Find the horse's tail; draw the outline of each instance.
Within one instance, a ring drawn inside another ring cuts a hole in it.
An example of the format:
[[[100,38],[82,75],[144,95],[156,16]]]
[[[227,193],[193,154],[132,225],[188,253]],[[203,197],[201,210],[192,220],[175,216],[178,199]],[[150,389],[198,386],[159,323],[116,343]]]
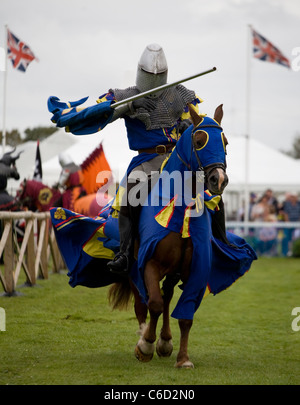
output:
[[[109,303],[112,307],[113,310],[117,309],[121,310],[125,310],[129,308],[128,307],[130,300],[132,296],[132,291],[130,281],[128,277],[121,282],[116,283],[112,284],[108,292],[108,297]]]

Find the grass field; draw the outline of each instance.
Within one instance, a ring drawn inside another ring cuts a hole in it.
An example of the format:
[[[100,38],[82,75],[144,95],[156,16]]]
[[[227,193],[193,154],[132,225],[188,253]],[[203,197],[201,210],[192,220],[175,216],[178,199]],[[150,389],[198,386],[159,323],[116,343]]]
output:
[[[69,288],[66,274],[50,274],[49,280],[38,280],[38,286],[31,288],[17,288],[24,295],[15,297],[0,297],[0,306],[6,311],[6,331],[0,332],[0,384],[36,384],[41,385],[66,384],[137,384],[159,385],[200,384],[275,384],[300,384],[300,333],[292,330],[291,323],[294,318],[291,314],[293,307],[300,307],[300,259],[278,259],[262,258],[253,264],[251,270],[228,290],[218,295],[205,298],[196,314],[190,335],[189,354],[196,368],[192,370],[179,370],[174,368],[179,340],[179,331],[176,320],[172,320],[174,351],[170,358],[160,359],[156,354],[150,363],[139,363],[132,354],[138,338],[136,333],[138,326],[132,310],[127,312],[111,311],[107,302],[107,288],[91,290],[83,287]],[[176,287],[176,295],[181,291]]]

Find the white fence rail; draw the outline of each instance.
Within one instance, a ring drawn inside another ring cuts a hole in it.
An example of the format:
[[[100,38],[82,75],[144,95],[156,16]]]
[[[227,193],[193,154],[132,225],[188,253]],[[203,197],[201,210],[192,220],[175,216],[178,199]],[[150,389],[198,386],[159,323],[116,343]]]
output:
[[[278,221],[272,222],[253,222],[231,221],[226,221],[226,229],[246,239],[252,246],[258,255],[281,256],[289,256],[294,255],[299,256],[299,244],[298,240],[300,240],[300,222],[282,222]],[[298,246],[296,247],[297,253],[295,253],[295,242]]]

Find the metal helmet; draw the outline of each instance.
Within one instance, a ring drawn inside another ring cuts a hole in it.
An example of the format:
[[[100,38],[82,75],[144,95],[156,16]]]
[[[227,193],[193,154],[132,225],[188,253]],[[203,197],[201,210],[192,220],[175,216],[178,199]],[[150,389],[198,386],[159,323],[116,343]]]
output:
[[[142,92],[155,88],[167,83],[167,78],[168,68],[166,58],[163,50],[161,46],[155,43],[147,46],[142,54],[138,64],[136,80],[136,85],[138,89]],[[156,97],[160,94],[158,93],[149,96],[151,97]]]
[[[71,157],[68,153],[64,152],[63,152],[59,154],[59,162],[62,168],[63,168],[67,165],[71,163],[73,163],[73,161]]]

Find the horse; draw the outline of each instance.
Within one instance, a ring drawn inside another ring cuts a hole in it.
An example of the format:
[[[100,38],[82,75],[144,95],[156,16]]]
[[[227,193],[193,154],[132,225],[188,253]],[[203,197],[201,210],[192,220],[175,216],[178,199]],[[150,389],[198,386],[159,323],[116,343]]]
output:
[[[214,119],[190,111],[193,124],[183,133],[169,157],[164,163],[158,180],[151,190],[141,210],[139,225],[139,237],[136,258],[128,278],[121,278],[109,272],[106,265],[119,249],[118,218],[117,206],[118,195],[94,218],[89,218],[60,207],[51,209],[50,214],[58,245],[68,268],[69,284],[73,287],[80,285],[92,288],[110,285],[109,300],[113,309],[126,307],[133,293],[135,312],[140,328],[140,337],[135,349],[135,357],[144,363],[151,360],[155,351],[156,330],[158,319],[163,313],[163,325],[156,346],[156,351],[160,357],[170,356],[173,349],[169,318],[169,308],[175,286],[181,280],[182,293],[172,314],[178,321],[181,333],[180,346],[176,363],[176,368],[191,368],[195,367],[188,357],[188,338],[194,315],[204,296],[210,293],[217,294],[230,286],[248,270],[256,256],[254,250],[241,238],[226,231],[219,230],[215,220],[221,212],[222,201],[221,196],[228,182],[226,171],[226,158],[227,140],[220,125],[223,117],[223,109],[221,105],[215,110]],[[150,315],[150,322],[146,324],[148,311]],[[163,279],[162,290],[159,284]],[[174,173],[178,175],[172,179]]]
[[[0,162],[0,175],[6,177],[7,179],[10,178],[14,178],[15,180],[19,180],[20,176],[17,169],[16,164],[16,160],[19,159],[20,155],[22,151],[17,154],[16,156],[12,156],[13,152],[14,153],[16,149],[15,147],[12,151],[8,152],[7,152],[1,157]]]
[[[212,289],[215,294],[225,287],[214,286],[212,270],[211,221],[208,209],[204,206],[202,214],[191,217],[192,210],[197,210],[197,196],[192,198],[192,202],[183,206],[173,203],[177,195],[157,207],[150,203],[154,194],[159,192],[158,182],[149,194],[148,203],[143,206],[140,218],[139,235],[139,248],[137,262],[138,271],[132,277],[134,285],[138,287],[133,290],[135,298],[135,311],[140,324],[140,338],[135,348],[135,356],[139,361],[146,362],[151,360],[155,351],[156,330],[158,319],[163,313],[163,324],[156,346],[157,354],[161,357],[169,357],[173,351],[172,336],[169,319],[169,308],[175,285],[181,280],[183,284],[183,292],[172,315],[177,318],[180,330],[180,346],[175,366],[177,368],[194,368],[188,354],[188,339],[193,320],[193,316],[200,304],[204,295]],[[182,136],[164,167],[161,176],[168,171],[179,170],[182,175],[187,171],[204,173],[206,186],[209,192],[219,203],[222,194],[228,182],[226,171],[226,150],[227,140],[220,125],[223,117],[222,105],[215,110],[214,118],[204,117],[190,111],[193,124]],[[127,281],[111,286],[110,299],[115,309],[124,304],[124,297],[122,290]],[[233,276],[238,279],[249,267],[249,263],[256,257],[254,252],[249,246],[247,250],[248,261],[242,270]],[[150,322],[146,325],[146,302],[150,315]],[[138,300],[137,289],[144,300],[144,304]],[[163,288],[160,287],[160,282],[164,279]],[[227,281],[228,286],[233,282]]]
[[[14,211],[20,209],[18,201],[12,196],[7,192],[7,180],[10,178],[14,178],[15,180],[19,180],[20,176],[16,166],[16,161],[20,156],[21,152],[16,155],[17,156],[12,156],[16,149],[15,147],[11,152],[5,153],[0,160],[0,211]]]
[[[17,193],[17,197],[24,206],[34,211],[37,210],[41,212],[49,211],[50,207],[61,205],[64,201],[63,195],[58,188],[53,187],[49,187],[41,182],[36,180],[28,180],[24,179],[20,186],[20,188]],[[100,192],[81,196],[80,195],[74,200],[71,207],[75,212],[94,218],[106,203],[109,197],[105,197],[103,193]]]

